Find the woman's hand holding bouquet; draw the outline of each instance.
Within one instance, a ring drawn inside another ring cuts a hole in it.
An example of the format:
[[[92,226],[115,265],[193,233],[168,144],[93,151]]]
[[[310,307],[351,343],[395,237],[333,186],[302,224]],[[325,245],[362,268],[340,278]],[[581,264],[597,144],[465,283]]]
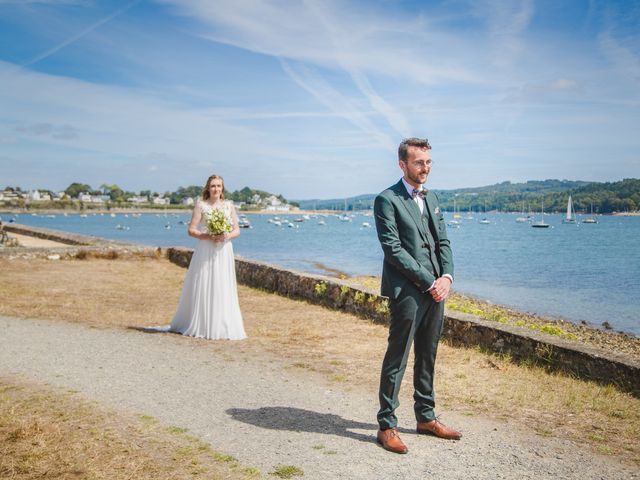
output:
[[[207,232],[212,236],[212,240],[217,243],[224,242],[227,238],[226,234],[230,233],[232,229],[230,222],[221,210],[217,209],[213,209],[210,214],[207,215],[206,224]]]

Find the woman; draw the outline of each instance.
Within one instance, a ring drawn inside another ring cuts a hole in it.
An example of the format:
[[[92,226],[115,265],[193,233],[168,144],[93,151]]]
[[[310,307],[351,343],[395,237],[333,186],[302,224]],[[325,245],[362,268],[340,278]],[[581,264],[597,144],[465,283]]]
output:
[[[170,330],[185,335],[210,339],[223,339],[238,340],[246,338],[237,293],[234,257],[231,239],[238,237],[240,233],[237,216],[232,202],[224,200],[224,179],[216,174],[208,178],[201,196],[196,203],[187,233],[198,240],[185,279],[177,310],[170,326]],[[222,212],[231,226],[231,232],[217,235],[209,234],[206,228],[207,217],[216,209]]]

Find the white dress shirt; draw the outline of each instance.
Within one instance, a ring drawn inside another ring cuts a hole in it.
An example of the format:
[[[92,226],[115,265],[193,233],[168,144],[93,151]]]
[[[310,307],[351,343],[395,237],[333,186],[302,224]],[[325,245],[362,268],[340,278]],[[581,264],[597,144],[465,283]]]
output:
[[[418,195],[416,195],[413,199],[413,200],[418,206],[420,210],[421,214],[425,213],[424,212],[425,204],[425,199],[424,199]],[[402,181],[410,196],[414,195],[413,194],[414,187],[407,182],[404,177],[402,177]],[[418,186],[418,190],[422,190],[423,189],[423,185]]]

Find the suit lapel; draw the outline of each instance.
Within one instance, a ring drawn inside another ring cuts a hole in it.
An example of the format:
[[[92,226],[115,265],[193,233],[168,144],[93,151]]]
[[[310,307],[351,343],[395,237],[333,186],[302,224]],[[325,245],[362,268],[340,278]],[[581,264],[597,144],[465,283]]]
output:
[[[396,193],[400,198],[401,203],[402,203],[409,214],[414,221],[419,232],[425,242],[427,241],[427,236],[424,230],[424,225],[422,221],[420,210],[418,206],[408,193],[401,179],[395,188]]]
[[[439,235],[438,228],[436,228],[436,223],[435,208],[433,199],[431,194],[427,194],[425,201],[426,207],[428,211],[429,215],[429,219],[428,220],[430,223],[432,234],[434,236],[434,240],[438,241]]]

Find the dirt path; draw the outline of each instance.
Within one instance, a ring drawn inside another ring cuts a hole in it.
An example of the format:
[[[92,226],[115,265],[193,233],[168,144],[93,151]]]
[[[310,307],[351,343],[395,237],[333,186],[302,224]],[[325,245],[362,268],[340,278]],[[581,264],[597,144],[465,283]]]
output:
[[[64,247],[69,246],[62,243],[40,238],[36,237],[23,235],[11,232],[7,234],[11,237],[16,238],[20,246],[24,247],[33,248],[43,248],[60,247]]]
[[[448,415],[442,420],[464,430],[464,439],[458,442],[448,442],[431,437],[419,437],[411,432],[413,414],[409,402],[402,404],[399,415],[405,428],[400,430],[411,452],[403,456],[387,453],[374,442],[376,402],[370,392],[354,386],[330,383],[320,374],[304,369],[288,368],[278,356],[265,353],[255,358],[240,357],[228,342],[195,342],[173,334],[150,334],[132,330],[90,327],[57,321],[29,320],[0,317],[0,375],[23,375],[37,381],[75,390],[85,397],[117,408],[153,416],[165,424],[186,428],[219,450],[238,458],[244,465],[258,467],[267,479],[277,465],[294,465],[302,469],[306,479],[361,479],[382,478],[405,479],[516,479],[567,478],[583,479],[640,479],[637,469],[621,464],[614,458],[598,456],[576,444],[509,428],[506,424],[458,415]]]

